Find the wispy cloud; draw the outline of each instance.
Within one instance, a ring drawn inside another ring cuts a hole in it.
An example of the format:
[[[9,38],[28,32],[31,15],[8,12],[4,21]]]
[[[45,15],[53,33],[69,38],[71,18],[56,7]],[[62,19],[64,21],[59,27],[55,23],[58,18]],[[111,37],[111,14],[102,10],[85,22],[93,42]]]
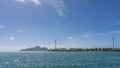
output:
[[[20,49],[27,48],[29,46],[25,46],[15,45],[4,45],[0,46],[0,51],[7,52],[13,51],[11,52],[15,51],[19,51]]]
[[[20,3],[34,3],[36,5],[42,5],[41,2],[41,0],[16,0]]]
[[[0,29],[6,28],[6,26],[0,26]]]
[[[99,36],[106,36],[108,34],[106,33],[98,33]]]
[[[91,31],[84,33],[80,35],[80,37],[87,38],[89,38],[101,36],[105,36],[107,34],[105,33],[99,33],[95,31]]]
[[[32,30],[36,31],[38,29],[35,27],[33,27]]]
[[[18,0],[18,2],[25,3],[25,0]]]
[[[81,37],[85,38],[89,38],[93,36],[92,34],[86,33],[87,34],[82,34]]]
[[[24,32],[24,30],[20,29],[15,31],[19,32]]]
[[[66,8],[65,10],[65,4],[63,0],[17,0],[17,2],[26,4],[27,3],[32,3],[38,6],[46,5],[50,6],[55,9],[56,13],[60,16],[66,16],[65,12]]]
[[[114,31],[109,31],[109,33],[120,33],[120,30],[112,30]]]
[[[74,38],[75,37],[70,36],[66,38],[69,40],[73,40]]]
[[[118,25],[120,25],[120,22],[117,22],[119,23],[115,23]]]
[[[7,40],[11,40],[11,41],[15,40],[15,37],[11,36],[10,37],[6,36],[5,39]]]
[[[86,38],[90,38],[97,35],[96,32],[91,31],[93,32],[89,31],[91,32],[87,32],[80,35],[81,37]]]
[[[14,41],[12,40],[15,40],[15,37],[11,36],[10,39],[10,40]]]

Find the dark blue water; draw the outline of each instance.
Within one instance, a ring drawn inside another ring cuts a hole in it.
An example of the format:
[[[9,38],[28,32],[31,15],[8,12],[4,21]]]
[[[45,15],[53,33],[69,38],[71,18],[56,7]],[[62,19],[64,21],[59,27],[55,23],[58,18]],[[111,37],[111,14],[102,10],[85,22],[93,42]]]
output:
[[[1,52],[0,55],[0,68],[120,68],[120,53],[118,52]]]

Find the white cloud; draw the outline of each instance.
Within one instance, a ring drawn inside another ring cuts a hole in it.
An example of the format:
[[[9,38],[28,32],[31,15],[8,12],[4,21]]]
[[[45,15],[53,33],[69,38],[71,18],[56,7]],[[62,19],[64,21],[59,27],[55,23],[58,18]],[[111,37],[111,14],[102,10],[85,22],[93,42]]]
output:
[[[18,0],[18,2],[25,3],[25,0]]]
[[[99,36],[106,36],[107,33],[98,33]]]
[[[57,12],[59,16],[66,16],[62,10],[58,9],[56,9],[56,13]]]
[[[73,40],[75,38],[70,36],[66,39],[71,40]]]
[[[16,0],[20,3],[32,3],[36,5],[42,6],[43,5],[47,5],[55,9],[56,13],[60,16],[66,16],[65,13],[65,9],[66,11],[65,6],[65,5],[63,0]]]
[[[4,45],[0,46],[0,51],[5,52],[16,52],[20,50],[21,49],[27,48],[28,46],[15,45]]]
[[[34,30],[34,31],[38,29],[35,27],[31,29]]]
[[[15,37],[11,36],[9,37],[5,37],[6,40],[11,40],[11,41],[15,40]]]
[[[11,35],[10,40],[15,40],[15,37],[12,37]]]
[[[20,3],[26,3],[30,2],[36,4],[37,5],[41,5],[41,4],[40,0],[16,0]]]
[[[93,34],[89,33],[86,33],[79,35],[84,38],[89,38],[93,36]]]
[[[120,33],[120,30],[116,30],[114,31],[109,31],[109,33]]]
[[[120,22],[117,22],[119,23],[115,23],[118,25],[120,25]]]
[[[5,26],[0,26],[0,29],[5,28],[7,27]]]
[[[91,38],[95,37],[106,36],[107,33],[100,33],[93,31],[89,31],[91,32],[87,32],[80,35],[80,37],[87,38]]]
[[[16,31],[18,32],[24,32],[24,30],[20,29],[18,30]]]
[[[64,13],[66,9],[65,8],[65,4],[63,0],[43,0],[45,4],[46,3],[48,5],[53,7],[53,9],[54,7],[59,16],[66,16]]]

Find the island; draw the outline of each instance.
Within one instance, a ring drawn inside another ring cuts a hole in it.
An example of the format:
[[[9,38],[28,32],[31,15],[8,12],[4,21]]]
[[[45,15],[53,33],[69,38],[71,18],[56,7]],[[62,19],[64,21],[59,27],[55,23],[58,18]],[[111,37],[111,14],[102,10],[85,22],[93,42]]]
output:
[[[45,47],[35,46],[37,47],[25,48],[27,49],[22,49],[19,51],[47,51],[49,50]]]

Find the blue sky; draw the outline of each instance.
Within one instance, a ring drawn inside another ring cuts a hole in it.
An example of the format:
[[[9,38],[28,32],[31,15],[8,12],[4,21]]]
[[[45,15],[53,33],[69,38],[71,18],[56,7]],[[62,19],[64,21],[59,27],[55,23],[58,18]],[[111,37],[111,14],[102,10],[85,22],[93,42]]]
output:
[[[108,47],[112,47],[112,34],[114,31],[115,35],[115,47],[120,47],[120,42],[119,44],[120,36],[120,7],[119,0],[0,0],[0,50],[3,51],[9,50],[8,51],[18,50],[22,48],[30,47],[38,45],[43,46],[50,48],[54,48],[54,41],[57,37],[58,41],[58,46],[56,47],[65,48],[72,48],[70,47],[77,48],[75,47],[83,48]]]

